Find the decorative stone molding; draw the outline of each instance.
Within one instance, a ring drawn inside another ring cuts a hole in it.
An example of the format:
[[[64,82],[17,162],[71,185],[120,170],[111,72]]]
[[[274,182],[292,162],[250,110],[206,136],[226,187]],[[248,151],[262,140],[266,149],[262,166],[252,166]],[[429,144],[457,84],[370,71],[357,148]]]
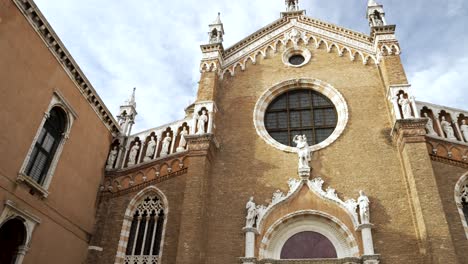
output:
[[[465,174],[461,176],[457,183],[456,182],[454,193],[455,201],[462,223],[465,233],[467,240],[468,238],[468,215],[465,215],[464,211],[463,210],[463,202],[468,203],[468,173],[465,173]]]
[[[49,194],[48,190],[52,180],[54,173],[62,152],[64,146],[69,137],[74,122],[78,117],[77,113],[71,105],[59,91],[55,90],[52,95],[52,97],[38,129],[18,174],[17,181],[24,183],[39,193],[45,199]],[[55,152],[47,172],[46,173],[42,184],[35,182],[26,172],[27,167],[31,158],[32,153],[46,121],[49,118],[50,112],[55,107],[57,107],[64,111],[66,118],[65,130]]]
[[[404,84],[400,85],[389,85],[387,92],[387,98],[390,103],[392,107],[390,109],[392,117],[394,121],[403,119],[420,118],[420,113],[417,108],[414,96],[411,95],[410,89],[411,85],[409,84]]]
[[[308,49],[300,47],[293,47],[286,49],[283,53],[282,59],[284,64],[289,67],[298,68],[302,67],[307,64],[308,64],[312,56],[311,52]],[[296,55],[300,55],[304,58],[304,62],[298,65],[291,64],[289,61],[290,58]]]
[[[459,142],[455,143],[455,142],[448,141],[442,138],[433,136],[426,135],[426,143],[428,148],[428,152],[431,156],[432,160],[445,163],[456,166],[464,168],[468,168],[468,144]]]
[[[335,217],[329,215],[322,212],[310,210],[296,212],[285,216],[274,223],[265,233],[261,241],[258,259],[280,259],[281,248],[288,239],[295,234],[306,231],[318,232],[328,238],[334,246],[337,252],[338,258],[355,257],[359,257],[359,249],[356,238],[352,234],[350,230],[339,220]]]
[[[36,226],[40,224],[42,219],[21,208],[12,201],[10,200],[6,200],[4,205],[5,205],[4,209],[0,215],[0,227],[8,221],[14,219],[18,219],[23,222],[25,228],[26,234],[25,242],[18,250],[18,255],[15,264],[21,264],[23,261],[23,259],[29,249],[31,245],[31,241],[33,232]]]
[[[400,150],[403,149],[403,146],[408,143],[418,143],[425,142],[425,138],[426,132],[425,127],[428,119],[418,118],[420,119],[405,119],[397,120],[394,127],[393,132],[392,130],[393,137]]]
[[[253,114],[253,122],[258,135],[270,145],[282,151],[292,153],[296,153],[296,148],[281,144],[272,138],[267,131],[264,122],[265,112],[269,104],[279,95],[287,91],[302,88],[314,90],[322,94],[332,101],[336,108],[338,119],[337,126],[331,135],[324,141],[316,145],[310,146],[310,151],[316,151],[324,148],[332,144],[343,132],[348,122],[349,114],[347,104],[343,96],[331,85],[317,79],[299,78],[282,82],[274,85],[263,93],[257,101]]]
[[[157,183],[165,181],[169,179],[186,173],[187,171],[189,161],[186,155],[183,153],[181,154],[176,154],[170,157],[169,156],[164,159],[158,160],[151,163],[146,163],[134,168],[108,172],[106,173],[104,181],[101,187],[102,194],[111,193],[116,195],[120,195],[129,191],[144,187],[145,185]]]
[[[111,113],[107,108],[93,87],[57,35],[47,21],[36,5],[33,0],[12,0],[14,2],[30,24],[44,42],[47,47],[54,56],[76,86],[79,91],[87,100],[92,108],[110,131],[116,135],[119,131],[119,125],[113,117]]]

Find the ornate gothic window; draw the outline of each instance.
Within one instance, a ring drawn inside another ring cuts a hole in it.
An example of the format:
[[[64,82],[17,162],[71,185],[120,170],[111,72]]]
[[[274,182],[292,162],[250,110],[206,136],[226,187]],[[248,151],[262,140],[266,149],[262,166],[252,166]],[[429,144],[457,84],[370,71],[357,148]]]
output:
[[[57,149],[65,131],[67,121],[66,114],[60,107],[55,107],[49,112],[49,116],[43,126],[33,149],[26,171],[26,175],[32,178],[36,183],[42,184],[49,169]]]
[[[468,221],[468,184],[466,185],[465,185],[462,191],[461,201],[462,205],[462,209],[467,223]]]
[[[314,145],[323,141],[329,137],[335,129],[337,124],[337,112],[333,103],[325,96],[315,91],[307,89],[296,89],[284,93],[278,96],[268,107],[265,113],[265,125],[266,129],[272,138],[284,145],[290,146],[294,146],[293,138],[297,135],[306,135],[308,140],[309,145]]]
[[[467,240],[468,238],[468,173],[467,173],[461,177],[457,183],[455,187],[455,200],[461,219],[462,225],[464,229]]]
[[[165,214],[163,203],[156,195],[149,195],[141,203],[137,205],[133,217],[130,228],[128,241],[126,249],[125,264],[138,264],[143,263],[152,264],[159,263],[158,259],[159,257],[164,224]]]

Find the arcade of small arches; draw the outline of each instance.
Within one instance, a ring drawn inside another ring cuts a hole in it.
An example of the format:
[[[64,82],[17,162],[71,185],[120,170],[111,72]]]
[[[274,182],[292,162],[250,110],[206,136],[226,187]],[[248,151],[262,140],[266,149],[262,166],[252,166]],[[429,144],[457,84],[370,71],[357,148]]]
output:
[[[111,145],[111,149],[109,153],[106,165],[107,170],[119,169],[131,167],[139,164],[161,159],[188,151],[188,136],[211,134],[213,126],[213,110],[208,107],[200,107],[200,110],[194,112],[192,120],[186,119],[175,123],[166,127],[156,129],[148,131],[128,137],[116,138]],[[126,142],[124,147],[122,142]]]

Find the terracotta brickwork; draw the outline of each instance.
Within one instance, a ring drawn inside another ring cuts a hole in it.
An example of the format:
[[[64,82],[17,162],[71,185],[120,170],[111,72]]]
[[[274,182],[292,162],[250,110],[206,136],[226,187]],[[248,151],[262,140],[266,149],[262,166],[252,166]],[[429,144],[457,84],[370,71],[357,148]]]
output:
[[[118,126],[82,74],[30,0],[6,0],[0,2],[0,50],[4,51],[0,63],[0,74],[3,110],[0,118],[8,127],[0,141],[0,156],[9,158],[0,161],[0,215],[12,206],[11,201],[38,222],[33,234],[24,263],[76,263],[101,264],[124,263],[131,223],[137,204],[149,194],[158,196],[163,202],[165,217],[161,251],[158,264],[311,263],[360,263],[364,264],[423,263],[446,264],[467,263],[468,241],[455,197],[461,178],[467,171],[467,145],[462,142],[449,142],[443,138],[425,136],[427,119],[396,117],[402,109],[389,97],[394,86],[410,99],[408,82],[400,57],[400,47],[394,36],[395,26],[374,27],[369,36],[305,17],[303,11],[285,12],[281,18],[226,50],[218,43],[202,46],[203,55],[197,101],[187,108],[185,120],[172,123],[172,133],[180,132],[182,123],[191,132],[184,137],[188,146],[178,146],[182,136],[172,134],[171,150],[167,156],[160,155],[162,145],[155,149],[155,155],[145,156],[150,130],[134,135],[118,134]],[[298,176],[298,161],[296,149],[276,147],[259,134],[258,126],[262,119],[255,115],[256,106],[262,98],[275,97],[281,92],[268,94],[271,88],[285,84],[310,89],[320,85],[321,92],[335,104],[339,118],[339,134],[312,153],[310,178]],[[24,183],[16,179],[54,91],[58,91],[73,109],[77,116],[58,163],[46,198]],[[282,225],[294,224],[298,218],[331,226],[349,254],[343,260],[282,260],[260,259]],[[246,226],[246,204],[251,196],[257,205],[272,205],[254,226]],[[310,61],[299,67],[288,66],[283,57],[287,50],[310,50]],[[113,138],[118,141],[119,155],[106,167],[106,160]],[[368,197],[371,206],[365,215],[356,201],[362,189]],[[134,164],[128,164],[130,150],[137,138],[142,147]],[[255,233],[253,257],[245,258],[248,232]],[[197,119],[202,110],[208,112],[205,127],[197,128]],[[312,184],[320,177],[324,182],[316,190]],[[290,178],[300,180],[295,190]],[[273,193],[287,197],[279,202]],[[50,51],[44,43],[54,46]]]

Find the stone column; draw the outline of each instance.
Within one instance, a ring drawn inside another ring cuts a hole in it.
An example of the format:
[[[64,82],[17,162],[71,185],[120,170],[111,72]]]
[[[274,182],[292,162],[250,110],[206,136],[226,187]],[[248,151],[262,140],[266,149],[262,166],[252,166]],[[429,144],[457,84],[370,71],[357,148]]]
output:
[[[364,250],[364,255],[373,255],[375,254],[373,240],[372,235],[372,231],[373,225],[369,223],[365,223],[367,224],[361,224],[358,228],[361,232]]]
[[[169,154],[175,153],[176,151],[176,141],[178,129],[176,128],[171,128],[173,131],[172,141],[171,146],[169,152]]]
[[[207,133],[210,134],[213,132],[213,111],[209,111],[208,114],[208,126]]]
[[[16,255],[17,253],[16,258],[14,264],[22,264],[22,263],[27,252],[29,248],[26,246],[20,246],[18,249]]]
[[[255,244],[255,235],[259,232],[257,232],[256,228],[250,227],[246,227],[242,229],[245,233],[245,258],[254,258]]]
[[[463,142],[465,141],[463,136],[463,132],[462,134],[459,123],[455,120],[454,119],[453,123],[455,127],[456,133],[457,133],[459,137],[459,141]]]
[[[135,165],[141,163],[141,162],[143,159],[142,155],[144,155],[143,150],[146,145],[146,144],[143,140],[140,145],[140,147],[138,157],[136,160],[136,161]]]
[[[402,115],[400,110],[399,107],[398,100],[398,96],[397,98],[396,96],[392,98],[392,102],[394,110],[394,112],[396,120],[402,119]]]
[[[414,117],[416,118],[420,118],[420,114],[417,108],[417,107],[414,96],[411,96],[410,99],[412,107],[414,113]]]

